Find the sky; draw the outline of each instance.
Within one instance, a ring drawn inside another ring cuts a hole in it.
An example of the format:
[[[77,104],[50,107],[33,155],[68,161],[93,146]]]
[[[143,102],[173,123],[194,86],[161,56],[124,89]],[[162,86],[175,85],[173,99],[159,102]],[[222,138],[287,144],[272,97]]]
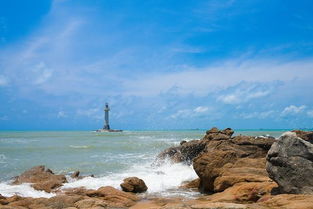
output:
[[[139,0],[7,0],[0,2],[0,130],[93,130],[103,127],[104,103],[109,102],[111,128],[129,130],[208,129],[212,127],[242,129],[280,129],[313,128],[313,0],[288,1],[284,0]]]

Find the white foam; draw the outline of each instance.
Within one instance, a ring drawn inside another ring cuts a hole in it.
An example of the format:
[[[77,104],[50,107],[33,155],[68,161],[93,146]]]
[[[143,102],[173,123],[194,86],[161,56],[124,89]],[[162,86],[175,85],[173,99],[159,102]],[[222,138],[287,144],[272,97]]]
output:
[[[167,163],[159,167],[153,167],[149,165],[139,165],[135,166],[128,170],[122,173],[108,175],[108,176],[94,178],[92,177],[87,177],[80,180],[74,181],[64,184],[63,188],[69,188],[84,187],[88,189],[97,189],[103,186],[112,186],[116,188],[120,189],[120,185],[123,181],[124,178],[131,177],[135,176],[144,180],[148,188],[148,193],[155,193],[168,194],[167,190],[173,189],[177,189],[182,183],[182,182],[195,179],[197,176],[192,167],[184,164],[175,164]]]
[[[44,191],[40,191],[36,190],[30,186],[31,185],[26,183],[19,185],[10,185],[9,182],[2,182],[4,183],[0,183],[0,194],[4,196],[9,197],[16,195],[23,196],[21,197],[26,197],[41,198],[39,197],[49,198],[55,196],[55,194],[53,193],[48,193]]]

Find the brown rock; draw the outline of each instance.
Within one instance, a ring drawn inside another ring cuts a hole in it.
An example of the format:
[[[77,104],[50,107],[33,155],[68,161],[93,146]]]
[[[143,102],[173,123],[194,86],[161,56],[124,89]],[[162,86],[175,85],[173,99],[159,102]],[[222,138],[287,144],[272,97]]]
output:
[[[214,202],[224,202],[245,203],[251,203],[256,202],[262,197],[269,194],[273,188],[277,186],[277,184],[272,182],[242,182],[244,183],[240,183],[233,185],[235,186],[230,187],[222,192],[216,193],[203,198],[207,200],[207,201]]]
[[[267,182],[271,181],[268,177],[265,168],[266,161],[265,158],[242,158],[238,160],[233,164],[229,163],[222,167],[219,176],[215,179],[214,184],[214,192],[220,192],[238,183],[243,182]]]
[[[105,186],[107,187],[102,187],[97,190],[90,190],[85,194],[90,197],[99,197],[103,200],[105,200],[108,204],[108,205],[116,207],[129,207],[135,204],[135,202],[139,200],[139,199],[136,195],[129,193],[128,193],[121,191],[109,186]]]
[[[202,203],[191,205],[191,209],[244,209],[248,208],[247,206],[242,204],[230,203],[217,202],[215,203]]]
[[[75,207],[79,209],[96,209],[96,208],[98,209],[107,208],[108,204],[106,201],[93,198],[87,198],[89,199],[84,199],[79,201],[75,203]]]
[[[16,178],[13,184],[32,183],[32,187],[37,190],[43,190],[47,192],[51,192],[52,190],[57,188],[61,186],[65,183],[67,182],[66,177],[63,175],[56,175],[49,169],[45,169],[45,166],[36,166],[26,171]]]
[[[300,195],[286,194],[283,194],[279,195],[271,196],[268,200],[257,203],[259,204],[257,205],[264,206],[267,208],[275,208],[280,209],[284,208],[289,209],[312,209],[313,207],[313,195]]]
[[[313,131],[306,131],[298,130],[294,130],[291,132],[295,132],[298,137],[302,138],[302,139],[307,141],[311,143],[313,143]]]
[[[235,132],[231,129],[229,128],[223,129],[225,130],[220,130],[215,127],[213,127],[213,128],[207,131],[205,136],[204,136],[203,140],[226,140],[230,139],[232,135]]]
[[[183,182],[183,183],[180,187],[180,188],[185,189],[194,189],[199,187],[200,183],[200,179],[198,178],[191,181],[185,182]]]
[[[121,187],[123,191],[127,192],[140,193],[147,191],[148,188],[143,180],[136,177],[131,177],[124,179],[122,184],[120,184]]]
[[[227,130],[220,131],[214,128],[209,130],[203,140],[207,141],[205,149],[193,160],[193,166],[200,179],[200,183],[199,190],[204,193],[212,193],[218,191],[222,191],[231,186],[239,182],[252,181],[260,182],[264,181],[268,181],[267,174],[265,171],[265,161],[264,159],[271,145],[275,140],[270,138],[260,137],[238,136],[231,138],[230,137],[233,131]],[[229,134],[227,140],[225,136],[222,141],[219,134],[227,135],[225,133]],[[244,165],[242,168],[238,168],[239,164]],[[261,161],[263,165],[261,165],[256,161]],[[253,160],[250,164],[249,162],[255,158],[258,160]],[[240,161],[236,164],[239,159]]]

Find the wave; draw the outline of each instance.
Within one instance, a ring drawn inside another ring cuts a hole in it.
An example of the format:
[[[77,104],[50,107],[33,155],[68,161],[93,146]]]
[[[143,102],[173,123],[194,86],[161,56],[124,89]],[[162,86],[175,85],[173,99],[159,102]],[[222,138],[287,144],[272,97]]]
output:
[[[41,197],[48,198],[55,196],[57,194],[51,193],[49,193],[42,191],[35,190],[35,189],[31,187],[29,183],[26,183],[18,185],[12,185],[8,184],[11,182],[2,182],[4,183],[0,183],[0,194],[4,196],[8,197],[12,196],[17,195],[24,197],[28,197],[39,198]]]
[[[168,191],[173,189],[177,189],[183,182],[195,179],[197,176],[192,167],[181,163],[173,164],[168,162],[163,165],[159,167],[155,167],[150,165],[151,164],[133,166],[132,168],[121,173],[116,173],[105,176],[99,177],[88,177],[78,180],[69,179],[69,183],[64,184],[63,189],[82,187],[89,189],[97,189],[103,186],[112,186],[120,190],[120,185],[124,178],[131,177],[135,176],[144,180],[148,188],[148,193],[151,194],[155,194],[155,193],[167,196],[173,194],[177,195],[177,193],[169,192]]]

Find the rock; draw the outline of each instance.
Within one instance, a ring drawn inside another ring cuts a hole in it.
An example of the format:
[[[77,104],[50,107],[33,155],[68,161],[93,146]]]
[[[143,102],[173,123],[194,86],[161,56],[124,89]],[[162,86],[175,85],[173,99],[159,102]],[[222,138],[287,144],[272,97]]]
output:
[[[242,204],[230,203],[217,202],[215,203],[203,203],[191,205],[191,209],[244,209],[248,208],[247,206]]]
[[[234,164],[227,164],[223,166],[218,177],[215,179],[214,184],[214,192],[221,192],[228,188],[233,186],[238,183],[247,182],[271,182],[271,179],[268,178],[267,173],[265,169],[265,165],[266,161],[265,158],[242,158],[237,160]]]
[[[180,142],[180,145],[182,145],[188,141],[183,140],[183,141]]]
[[[48,199],[46,198],[31,198],[15,196],[3,199],[0,200],[0,208],[4,208],[4,206],[10,209],[12,208],[43,209],[57,209],[66,208],[87,209],[93,209],[116,208],[126,208],[130,207],[136,203],[139,199],[136,195],[129,193],[123,192],[112,187],[102,187],[97,190],[87,190],[82,188],[70,191],[71,190],[66,191],[65,194],[58,195]]]
[[[191,141],[183,143],[180,146],[176,147],[171,147],[167,149],[162,152],[157,156],[157,160],[163,162],[167,159],[169,159],[173,162],[177,163],[182,162],[189,164],[191,164],[193,159],[200,153],[203,151],[206,145],[204,141],[198,140],[191,140]]]
[[[65,183],[67,182],[66,177],[63,175],[56,175],[49,169],[45,169],[45,166],[36,166],[26,171],[16,178],[13,184],[32,183],[32,187],[37,190],[43,190],[47,192],[51,192],[52,190],[57,188],[61,186]]]
[[[152,164],[154,165],[158,165],[162,164],[166,162],[166,160],[169,160],[174,163],[178,163],[183,161],[183,159],[182,155],[180,151],[180,146],[178,147],[172,147],[168,148],[163,151],[157,156],[156,161]]]
[[[75,208],[82,209],[103,209],[107,208],[108,204],[106,201],[102,200],[101,200],[90,198],[86,199],[84,199],[79,201],[75,203]]]
[[[71,178],[79,178],[80,172],[81,171],[75,171],[72,175],[71,173]]]
[[[264,208],[283,209],[281,208],[288,209],[312,209],[313,207],[313,195],[304,195],[286,194],[280,194],[282,195],[277,195],[269,197],[266,201],[258,202],[258,207],[255,208],[261,208],[261,206],[266,207]]]
[[[298,137],[295,132],[286,132],[273,144],[267,155],[267,160],[266,169],[268,173],[270,178],[274,180],[279,186],[279,190],[283,193],[306,194],[313,194],[313,180],[312,176],[313,172],[313,144]]]
[[[198,188],[200,183],[200,179],[198,178],[196,179],[195,179],[191,181],[183,182],[181,186],[179,187],[182,189],[196,189]]]
[[[313,143],[313,131],[308,131],[296,130],[291,131],[297,134],[296,135],[302,139],[307,141],[311,143]]]
[[[120,184],[121,187],[123,191],[127,192],[140,193],[147,191],[148,188],[143,180],[136,177],[131,177],[124,179],[122,184]]]
[[[220,130],[215,127],[213,127],[213,128],[207,131],[205,136],[204,136],[203,140],[225,140],[230,139],[234,132],[232,129],[228,128],[224,129],[225,130]]]
[[[99,197],[103,200],[105,200],[108,204],[108,205],[116,207],[129,207],[135,204],[135,202],[139,200],[139,199],[136,195],[118,190],[112,187],[108,186],[104,187],[101,187],[97,190],[90,190],[85,194],[90,197]]]
[[[261,198],[266,195],[270,194],[272,189],[277,186],[277,184],[273,182],[240,182],[242,183],[238,183],[233,186],[228,188],[222,192],[217,193],[207,196],[203,198],[207,201],[214,202],[227,202],[246,203],[252,203],[256,202]]]
[[[218,191],[222,191],[231,186],[237,183],[245,181],[255,181],[259,182],[268,180],[265,170],[265,166],[264,159],[270,147],[275,140],[270,138],[243,136],[231,137],[233,131],[230,129],[220,131],[214,127],[213,129],[209,130],[202,141],[206,141],[205,149],[193,159],[193,164],[194,170],[200,178],[200,183],[199,190],[204,193],[213,193]],[[236,163],[239,159],[242,165],[245,161],[250,162],[253,159],[258,159],[252,162],[247,164],[238,170]],[[257,161],[263,161],[263,164],[260,168]],[[235,171],[234,175],[230,174],[230,170]],[[221,137],[221,134],[226,136]]]

